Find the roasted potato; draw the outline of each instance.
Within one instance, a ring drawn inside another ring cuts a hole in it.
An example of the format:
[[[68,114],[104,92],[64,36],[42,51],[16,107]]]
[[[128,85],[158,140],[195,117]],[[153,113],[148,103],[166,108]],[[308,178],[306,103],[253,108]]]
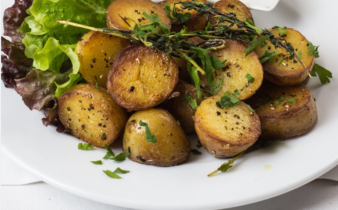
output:
[[[291,43],[297,55],[301,55],[301,59],[307,69],[304,68],[298,60],[294,57],[290,56],[290,53],[283,48],[276,48],[272,45],[270,41],[266,41],[267,44],[263,47],[259,45],[255,50],[256,54],[261,58],[266,52],[275,52],[276,56],[272,61],[266,61],[263,65],[264,73],[264,77],[271,82],[280,85],[293,85],[298,84],[304,81],[308,76],[309,70],[310,72],[312,68],[314,63],[314,55],[308,55],[309,50],[308,47],[308,41],[301,33],[294,29],[288,28],[287,27],[286,32],[283,36],[287,42]],[[275,29],[270,29],[271,33],[277,37],[280,37],[279,31],[276,27]]]
[[[246,57],[244,51],[247,47],[247,46],[238,41],[232,40],[226,40],[225,47],[221,49],[215,51],[211,51],[210,55],[218,58],[222,62],[224,62],[225,68],[214,70],[214,78],[216,85],[221,84],[222,89],[216,93],[222,97],[227,90],[232,93],[236,90],[238,90],[240,94],[237,96],[240,100],[244,100],[248,98],[254,94],[258,89],[262,83],[263,77],[263,69],[259,59],[257,55],[253,52]],[[204,85],[207,84],[204,78]]]
[[[187,69],[187,61],[185,59],[177,57],[172,57],[172,58],[175,62],[178,67],[179,75],[179,79],[183,80],[184,81],[189,82],[190,80],[190,75]]]
[[[158,16],[162,24],[166,25],[170,30],[171,26],[170,19],[167,15],[163,8],[159,5],[149,0],[114,0],[109,6],[107,10],[107,24],[109,28],[124,30],[134,30],[135,22],[140,25],[146,25],[151,23],[151,20],[145,17],[143,14],[145,12],[149,15],[154,14]]]
[[[262,133],[259,139],[266,140],[285,139],[305,134],[311,130],[315,125],[317,121],[317,112],[314,99],[309,90],[304,86],[295,86],[285,87],[273,85],[269,85],[264,88],[260,89],[256,94],[246,101],[249,105],[250,104],[260,118]]]
[[[218,12],[223,13],[231,13],[236,14],[237,19],[242,20],[240,21],[245,21],[248,19],[254,22],[254,20],[251,13],[249,8],[244,4],[238,0],[221,0],[217,2],[214,5]],[[220,25],[225,25],[229,26],[232,24],[228,22],[223,22],[219,23],[219,21],[217,17],[212,16],[210,19],[211,26],[212,24],[213,26]],[[230,28],[238,29],[236,28],[239,28],[235,25]]]
[[[140,45],[132,45],[123,50],[116,58],[112,68],[109,73],[107,84],[108,92],[116,103],[129,110],[140,110],[153,107],[159,104],[169,97],[175,86],[178,81],[178,70],[177,66],[173,60],[169,58],[162,52]]]
[[[179,96],[169,100],[165,105],[169,112],[173,115],[175,119],[179,121],[181,126],[186,134],[196,133],[195,132],[194,123],[193,119],[196,111],[195,105],[198,106],[205,98],[209,96],[207,93],[203,92],[201,93],[203,94],[201,99],[198,99],[197,94],[196,88],[195,86],[180,80],[176,86],[173,92],[177,92],[181,94]],[[189,104],[189,99],[197,102],[193,106]]]
[[[184,25],[185,26],[187,27],[188,31],[196,31],[203,30],[207,24],[206,14],[197,14],[196,10],[181,9],[181,5],[176,3],[189,1],[193,1],[191,0],[166,0],[160,3],[164,9],[164,4],[170,4],[171,9],[172,11],[175,3],[176,5],[176,11],[179,13],[190,13],[190,19],[183,23],[173,23],[172,26],[172,31],[174,31],[178,32],[182,30]],[[207,1],[205,0],[195,0],[198,2],[207,3]]]
[[[248,148],[256,142],[261,132],[260,122],[257,114],[251,111],[247,105],[243,102],[232,107],[221,107],[219,103],[222,97],[218,96],[213,96],[203,101],[197,109],[194,119],[195,121],[195,129],[202,145],[207,151],[217,158],[227,158],[235,156]]]
[[[171,166],[180,164],[188,160],[190,155],[190,141],[176,121],[168,112],[162,109],[150,109],[137,112],[130,117],[126,125],[123,138],[123,150],[132,154],[128,157],[133,161],[143,164],[161,166]],[[145,125],[140,126],[140,122],[146,124],[149,129],[150,133],[149,135],[154,135],[156,139],[156,142],[151,142],[147,140],[146,127]]]
[[[96,79],[99,86],[106,88],[107,79],[108,73],[113,63],[115,58],[121,50],[125,48],[131,44],[129,40],[114,36],[98,32],[91,31],[84,35],[81,40],[77,44],[75,50],[78,56],[80,64],[80,72],[83,77],[87,83],[92,84],[96,84]]]
[[[97,90],[94,85],[86,84],[79,84],[70,89],[60,96],[58,102],[58,114],[61,122],[65,127],[66,129],[70,129],[73,135],[97,147],[104,147],[105,144],[109,145],[119,136],[123,129],[127,120],[127,118],[125,110],[117,105],[106,92],[106,90],[100,87]]]

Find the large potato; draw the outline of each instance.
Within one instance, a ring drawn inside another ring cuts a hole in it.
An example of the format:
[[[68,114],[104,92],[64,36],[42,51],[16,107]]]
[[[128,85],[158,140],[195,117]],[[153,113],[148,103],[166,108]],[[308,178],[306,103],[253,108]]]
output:
[[[298,84],[302,82],[307,79],[309,73],[294,56],[293,59],[285,49],[280,47],[276,48],[272,45],[270,41],[266,41],[267,44],[263,47],[259,45],[255,50],[256,54],[261,58],[266,52],[274,52],[277,56],[271,61],[266,61],[263,65],[264,73],[264,77],[268,80],[278,85],[293,85]],[[305,66],[309,71],[312,69],[314,62],[314,55],[308,55],[309,50],[308,47],[308,41],[301,33],[294,29],[286,28],[286,34],[282,36],[293,46],[297,55],[301,55],[301,59]],[[277,37],[280,37],[278,29],[270,29],[271,33]]]
[[[121,52],[116,59],[110,72],[109,72],[107,84],[108,91],[112,98],[121,106],[129,110],[140,110],[153,107],[159,104],[169,97],[175,86],[178,81],[178,68],[174,61],[161,52],[141,45],[134,45],[128,47]]]
[[[177,3],[182,2],[191,1],[193,0],[165,0],[165,1],[161,3],[164,9],[164,4],[170,4],[171,10],[173,10],[175,3],[176,5],[176,11],[179,13],[190,13],[190,19],[183,23],[180,23],[172,24],[172,31],[174,31],[178,32],[182,30],[184,25],[185,26],[187,27],[188,31],[196,31],[203,30],[207,24],[206,14],[197,14],[196,10],[181,9],[181,5]],[[207,1],[205,0],[195,0],[198,2],[207,3]]]
[[[254,21],[251,13],[249,8],[244,4],[238,0],[221,0],[217,2],[216,2],[214,6],[218,9],[216,10],[221,13],[225,13],[229,14],[231,13],[236,14],[237,19],[242,20],[240,21],[245,21],[248,19],[252,21]],[[229,26],[232,24],[228,22],[225,22],[219,23],[219,21],[217,17],[212,16],[210,19],[210,21],[211,25],[215,26],[216,25],[225,25]],[[235,24],[232,28],[236,29],[238,28]]]
[[[226,91],[233,93],[236,89],[240,93],[238,97],[240,100],[244,100],[248,98],[254,94],[258,89],[262,83],[263,77],[263,69],[259,59],[257,55],[252,52],[246,57],[244,51],[247,47],[247,46],[238,41],[232,40],[227,40],[224,48],[215,51],[211,51],[210,54],[218,58],[222,62],[224,61],[225,68],[214,70],[214,79],[216,84],[218,84],[223,80],[221,85],[222,89],[216,95],[223,96]],[[247,78],[252,77],[254,81]]]
[[[153,23],[151,20],[146,18],[143,14],[145,11],[149,15],[154,14],[158,16],[162,24],[163,24],[169,28],[171,27],[170,20],[163,8],[159,5],[149,0],[114,0],[109,6],[107,10],[107,24],[109,28],[119,29],[124,30],[133,30],[135,26],[135,22],[140,25],[145,25]]]
[[[113,64],[115,58],[121,50],[125,48],[131,44],[129,40],[114,36],[98,32],[91,31],[84,35],[81,40],[77,44],[75,51],[79,57],[80,67],[80,72],[86,82],[92,84],[96,84],[96,79],[99,86],[106,88],[107,78],[109,71]]]
[[[261,89],[253,96],[248,100],[246,102],[251,105],[256,112],[260,119],[262,132],[260,139],[265,140],[285,139],[305,134],[311,130],[315,125],[317,121],[317,112],[315,102],[308,88],[304,86],[298,86],[284,87],[273,85],[267,85],[266,87]]]
[[[80,84],[70,89],[60,96],[58,103],[58,114],[61,122],[65,127],[66,129],[70,129],[73,135],[97,147],[104,147],[105,144],[109,145],[119,136],[123,129],[127,120],[126,112],[113,101],[103,88],[96,89],[95,86],[88,84]]]
[[[195,120],[195,129],[200,141],[204,148],[216,158],[228,158],[236,155],[247,149],[256,142],[261,132],[260,123],[258,115],[252,112],[244,102],[241,102],[233,107],[220,107],[218,104],[222,97],[218,96],[213,96],[203,101],[197,109],[194,120]]]
[[[143,164],[161,166],[171,166],[180,164],[188,160],[190,155],[190,142],[180,126],[179,126],[174,118],[166,111],[162,109],[149,109],[147,110],[139,111],[132,115],[127,122],[123,138],[123,150],[132,154],[128,157],[134,161]],[[146,126],[140,126],[140,121],[147,124],[149,128],[150,134],[155,136],[157,142],[150,142],[146,140]]]
[[[175,119],[179,121],[181,126],[186,134],[188,134],[195,133],[194,122],[194,120],[193,120],[196,110],[191,106],[189,102],[189,98],[196,101],[196,103],[197,107],[205,98],[205,97],[209,96],[207,93],[203,92],[201,93],[203,94],[201,99],[198,99],[197,95],[197,91],[195,86],[180,80],[175,88],[173,92],[175,93],[176,92],[180,93],[179,97],[175,97],[175,98],[169,100],[165,105],[169,112],[173,115]]]

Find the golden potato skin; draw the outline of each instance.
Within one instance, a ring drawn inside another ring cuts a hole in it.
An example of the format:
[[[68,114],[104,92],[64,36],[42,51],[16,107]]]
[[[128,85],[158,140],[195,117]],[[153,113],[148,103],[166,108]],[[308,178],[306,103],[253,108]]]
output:
[[[194,122],[194,120],[193,120],[196,110],[192,108],[187,99],[183,98],[189,96],[194,99],[196,100],[198,106],[206,97],[210,96],[206,93],[202,91],[202,98],[198,99],[197,95],[197,91],[195,86],[180,80],[176,86],[173,92],[177,92],[181,94],[178,97],[171,99],[165,104],[165,108],[167,108],[169,112],[173,115],[175,119],[179,121],[182,128],[186,134],[190,134],[195,133]]]
[[[129,152],[132,154],[128,157],[133,161],[143,164],[159,166],[174,166],[186,162],[190,156],[190,142],[180,126],[179,126],[174,118],[165,109],[151,109],[139,111],[133,114],[129,119],[126,125],[123,138],[123,148],[124,152]],[[153,143],[146,140],[145,127],[138,124],[141,121],[148,124],[151,135],[155,135],[157,142]]]
[[[105,144],[109,145],[119,136],[123,129],[127,120],[127,116],[125,110],[118,106],[110,97],[103,88],[96,89],[95,86],[88,84],[79,84],[70,89],[60,96],[58,103],[58,114],[61,122],[65,127],[66,129],[70,129],[73,135],[97,147],[104,147]]]
[[[276,48],[268,41],[265,42],[268,44],[263,47],[260,46],[255,49],[256,54],[261,58],[264,55],[265,51],[272,52],[274,51],[277,55],[271,62],[267,61],[263,64],[264,73],[264,77],[271,82],[278,85],[293,85],[298,84],[302,82],[307,79],[309,72],[302,66],[300,62],[295,58],[290,59],[290,53],[286,52],[286,50],[282,48]],[[308,55],[309,50],[307,44],[308,46],[308,41],[301,33],[294,29],[287,28],[286,33],[283,37],[293,46],[297,55],[300,51],[302,54],[301,59],[304,64],[309,71],[311,71],[314,63],[314,55]],[[271,33],[277,37],[280,37],[278,29],[270,29]],[[279,61],[283,58],[282,62]]]
[[[233,107],[220,108],[215,104],[221,100],[221,96],[212,96],[202,102],[197,109],[194,120],[195,120],[195,129],[200,141],[204,148],[216,158],[227,158],[235,156],[248,148],[255,143],[261,133],[260,122],[257,114],[251,112],[247,105],[243,102]]]
[[[191,14],[190,19],[183,23],[180,23],[172,24],[172,31],[180,32],[183,28],[183,26],[186,26],[189,32],[190,31],[197,31],[202,30],[206,27],[207,23],[206,15],[204,14],[197,14],[197,11],[195,10],[181,9],[179,4],[177,4],[176,7],[176,11],[180,13],[189,13]],[[171,4],[171,9],[173,9],[174,4],[180,2],[193,1],[191,0],[164,0],[166,1],[160,3],[164,9],[164,5],[162,4]],[[207,3],[207,1],[205,0],[197,0],[197,2]]]
[[[163,53],[159,51],[151,49],[147,47],[139,45],[132,45],[123,50],[116,59],[108,76],[107,87],[109,93],[113,99],[117,103],[121,106],[129,110],[140,110],[153,107],[159,104],[168,98],[173,90],[178,80],[178,70],[177,66],[173,60],[169,58]]]
[[[240,94],[237,96],[240,100],[244,100],[248,98],[254,94],[258,90],[262,83],[263,79],[263,69],[258,57],[255,53],[251,53],[246,57],[244,51],[247,47],[247,46],[238,41],[232,40],[225,40],[226,42],[225,47],[221,49],[214,51],[210,52],[210,55],[217,57],[221,62],[227,60],[224,64],[226,67],[222,69],[214,70],[214,76],[215,84],[218,85],[223,77],[223,81],[221,87],[223,88],[216,94],[222,97],[227,90],[232,93],[236,90],[238,90]],[[247,74],[250,74],[254,78],[254,82],[250,83],[246,77]]]
[[[121,50],[125,48],[131,44],[129,40],[114,36],[98,32],[91,31],[84,35],[77,45],[75,49],[75,53],[77,53],[80,63],[80,67],[79,71],[88,84],[96,84],[95,76],[96,77],[98,85],[106,89],[107,77],[110,69],[113,64],[115,58]]]
[[[251,105],[256,112],[260,119],[262,132],[260,139],[265,140],[271,140],[282,139],[282,140],[293,137],[302,135],[310,131],[315,125],[317,121],[317,113],[315,101],[308,88],[304,86],[298,86],[284,87],[273,85],[269,85],[266,87],[261,89],[253,96],[248,100],[246,102]]]
[[[135,25],[135,21],[140,25],[146,25],[151,23],[151,20],[147,19],[143,14],[144,11],[149,15],[156,13],[160,19],[162,23],[170,29],[171,27],[170,19],[167,15],[163,8],[159,5],[149,0],[114,0],[109,6],[107,10],[107,24],[109,28],[124,30],[133,30]]]
[[[218,9],[216,10],[221,13],[232,13],[236,14],[237,19],[242,20],[240,21],[245,21],[248,19],[252,20],[254,23],[254,20],[251,13],[249,8],[244,4],[238,0],[220,0],[214,4],[214,7]],[[210,22],[212,26],[219,25],[225,25],[230,26],[230,23],[226,22],[218,23],[218,18],[211,16],[210,21]],[[234,25],[232,28],[237,29],[238,27]]]

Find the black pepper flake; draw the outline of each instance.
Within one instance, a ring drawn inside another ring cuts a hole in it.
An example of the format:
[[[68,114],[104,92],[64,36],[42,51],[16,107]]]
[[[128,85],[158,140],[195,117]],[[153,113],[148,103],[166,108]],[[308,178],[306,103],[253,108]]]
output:
[[[242,126],[243,130],[245,130],[245,126]]]
[[[96,61],[96,58],[92,59],[93,63],[97,62]]]
[[[228,7],[233,8],[235,7],[235,5],[229,4],[228,3]]]
[[[70,111],[70,107],[67,107],[67,110]]]
[[[113,62],[110,62],[110,65],[113,65]]]
[[[168,134],[171,136],[174,134],[170,133]]]
[[[271,46],[268,46],[268,50],[271,50]]]
[[[103,133],[101,137],[101,140],[106,140],[106,138],[107,138],[105,133]]]
[[[293,63],[298,63],[297,60],[293,60]]]
[[[94,108],[93,104],[89,104],[89,108],[91,109],[95,109]]]
[[[105,67],[108,68],[109,67],[108,64],[105,64]]]
[[[104,128],[106,128],[106,125],[101,126]]]
[[[93,66],[94,65],[90,64],[90,68],[93,68]]]
[[[79,103],[82,103],[81,99],[80,101],[79,99]]]
[[[82,130],[86,129],[85,128],[85,125],[83,123],[81,126]]]
[[[164,74],[164,76],[167,76],[167,74]]]
[[[155,12],[151,10],[151,14],[153,14]]]
[[[221,114],[218,110],[216,113],[217,115],[221,115]]]
[[[140,22],[143,20],[140,18],[137,20]]]
[[[133,92],[135,88],[134,86],[131,86],[129,90],[131,91],[129,92]]]
[[[97,125],[101,127],[102,125],[102,123],[100,123]]]
[[[227,74],[227,77],[231,77],[230,72],[227,72],[226,76]]]
[[[105,56],[108,54],[104,53]]]
[[[239,122],[236,122],[236,125],[239,125]]]
[[[235,114],[234,117],[240,119],[239,115]]]
[[[147,161],[139,156],[135,157],[140,161],[144,163],[145,162]]]

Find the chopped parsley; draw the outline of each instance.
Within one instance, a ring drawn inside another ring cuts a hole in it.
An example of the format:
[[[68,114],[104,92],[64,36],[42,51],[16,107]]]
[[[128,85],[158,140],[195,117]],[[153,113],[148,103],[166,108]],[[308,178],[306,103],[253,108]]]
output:
[[[236,156],[230,160],[224,163],[216,170],[209,174],[207,175],[210,177],[217,173],[218,171],[225,172],[234,166],[233,165],[233,164],[235,161],[236,160],[243,155],[246,151],[244,151],[240,153]]]
[[[202,146],[201,142],[198,140],[197,143],[196,147],[199,148],[203,147]]]
[[[323,67],[316,63],[315,63],[311,72],[310,71],[310,75],[315,77],[316,76],[318,75],[319,78],[322,85],[323,84],[330,83],[330,78],[332,78],[332,72],[331,72]]]
[[[286,27],[282,27],[276,26],[272,28],[274,29],[278,29],[279,33],[280,36],[284,36],[287,32],[286,28],[287,29]]]
[[[121,179],[122,178],[115,173],[109,170],[103,170],[104,173],[111,178],[117,179]]]
[[[94,146],[88,143],[83,143],[85,144],[79,143],[78,145],[78,149],[81,150],[93,150]]]
[[[153,143],[156,143],[157,141],[155,135],[151,135],[149,127],[147,123],[140,121],[139,120],[139,125],[145,127],[146,139],[146,141]]]
[[[190,105],[192,109],[196,110],[198,106],[197,103],[196,99],[195,99],[188,95],[186,95],[182,97],[183,100],[187,100]]]
[[[275,52],[273,52],[265,51],[265,52],[261,58],[260,57],[260,62],[263,63],[267,61],[271,62],[276,56]]]
[[[246,76],[245,76],[248,80],[249,83],[253,83],[255,80],[250,74],[246,74]]]
[[[129,156],[130,156],[131,153],[129,152],[123,152],[115,156],[114,152],[111,149],[106,143],[105,146],[105,147],[107,151],[106,155],[102,158],[105,159],[109,159],[117,161],[123,161]]]
[[[285,99],[282,95],[280,98],[274,101],[274,102],[277,106],[280,102],[281,101],[285,100]]]
[[[127,170],[124,170],[118,167],[118,169],[117,167],[113,173],[120,173],[125,174],[131,172]]]
[[[290,98],[287,100],[291,103],[296,103],[296,100],[292,98]]]
[[[94,76],[95,81],[95,85],[96,89],[99,89],[98,82],[98,80],[96,76]]]
[[[308,48],[310,51],[309,50],[308,55],[313,55],[316,57],[314,58],[319,58],[320,56],[319,57],[319,52],[318,50],[319,46],[315,46],[310,42],[308,42]]]
[[[222,97],[220,101],[215,104],[220,108],[225,107],[234,107],[234,106],[239,104],[240,102],[240,100],[235,96],[240,94],[239,93],[238,90],[235,90],[233,94],[230,95],[229,91],[228,91],[224,94],[226,95]]]
[[[199,151],[195,149],[191,149],[191,153],[195,155],[200,155],[203,154]]]
[[[100,160],[96,160],[98,161],[91,161],[92,163],[98,165],[102,165],[102,161]]]

